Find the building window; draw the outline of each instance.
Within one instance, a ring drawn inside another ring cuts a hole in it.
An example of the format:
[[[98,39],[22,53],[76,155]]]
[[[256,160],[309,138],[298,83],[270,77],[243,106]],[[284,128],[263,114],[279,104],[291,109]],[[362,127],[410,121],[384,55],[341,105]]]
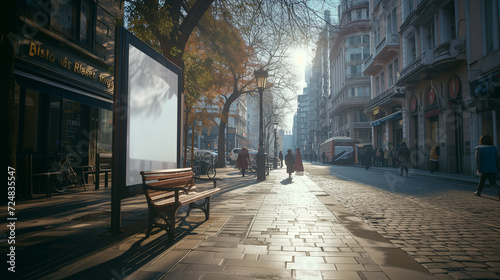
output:
[[[445,5],[441,11],[441,25],[440,42],[443,43],[457,38],[456,31],[455,14],[455,10],[454,1],[450,1],[447,5]]]
[[[500,48],[500,28],[498,27],[500,24],[500,1],[496,0],[484,0],[484,10],[483,23],[484,29],[483,35],[484,47],[483,47],[485,54],[487,54],[495,50]]]
[[[377,97],[380,93],[380,79],[378,75],[375,79],[375,93]]]
[[[413,12],[414,8],[413,1],[415,0],[403,0],[403,21]]]
[[[410,36],[406,37],[405,45],[404,48],[404,52],[406,60],[405,66],[406,66],[412,63],[416,58],[416,44],[415,35],[413,32]]]
[[[425,50],[433,50],[435,47],[435,28],[434,21],[433,21],[428,24],[422,27],[422,41],[425,42],[423,48]]]
[[[91,46],[93,25],[93,6],[91,2],[87,0],[69,0],[65,1],[51,1],[50,20],[50,24],[52,28],[65,35],[87,46]]]
[[[380,86],[381,92],[384,92],[385,90],[385,74],[383,70],[380,75]]]
[[[57,30],[70,37],[75,38],[76,36],[77,12],[77,7],[75,4],[75,2],[70,0],[71,1],[65,1],[60,3],[57,1],[52,1],[51,6],[51,26]]]
[[[388,66],[388,87],[390,87],[394,84],[393,73],[393,66],[394,65],[390,64]]]
[[[396,34],[397,32],[397,19],[396,8],[393,8],[391,12],[387,15],[386,22],[386,31],[387,35],[392,34]]]

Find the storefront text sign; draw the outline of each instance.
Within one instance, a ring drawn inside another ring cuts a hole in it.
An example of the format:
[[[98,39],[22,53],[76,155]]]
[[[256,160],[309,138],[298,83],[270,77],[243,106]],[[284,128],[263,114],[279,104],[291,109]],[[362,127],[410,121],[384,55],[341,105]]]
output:
[[[66,56],[57,58],[55,53],[48,48],[43,46],[42,44],[36,44],[31,41],[28,54],[31,57],[36,57],[45,60],[49,63],[54,63],[59,66],[74,73],[78,74],[91,80],[96,81],[103,84],[108,88],[113,88],[113,80],[107,76],[103,74],[98,74],[96,70],[92,67],[86,66],[80,62],[72,61]]]

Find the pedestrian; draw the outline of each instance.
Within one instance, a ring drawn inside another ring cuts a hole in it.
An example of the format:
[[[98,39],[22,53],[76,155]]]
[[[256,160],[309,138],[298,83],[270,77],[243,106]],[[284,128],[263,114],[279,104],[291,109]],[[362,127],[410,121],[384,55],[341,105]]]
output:
[[[390,145],[388,151],[388,164],[387,162],[388,166],[394,167],[393,166],[393,155],[392,157],[393,151],[393,147],[394,146]]]
[[[325,151],[324,153],[323,151],[321,155],[322,163],[325,163],[326,157]]]
[[[280,166],[282,169],[283,165],[283,153],[281,149],[279,153]]]
[[[296,149],[295,162],[294,167],[294,171],[301,172],[305,171],[304,170],[300,148],[298,148]]]
[[[392,167],[395,168],[397,167],[397,159],[398,147],[393,146],[391,149]]]
[[[480,137],[479,144],[475,149],[475,155],[477,170],[477,174],[480,178],[475,195],[480,196],[487,178],[490,184],[491,185],[496,187],[496,176],[499,170],[500,166],[496,148],[493,144],[492,138],[488,135],[484,135]],[[500,200],[500,191],[497,191],[498,195]]]
[[[285,162],[287,169],[287,173],[289,174],[289,178],[291,178],[292,173],[294,172],[295,158],[293,154],[291,149],[290,148],[287,152],[287,154],[285,157]]]
[[[384,167],[388,167],[389,154],[389,150],[386,148],[384,148],[384,156],[383,161],[384,159],[383,163]]]
[[[365,165],[365,169],[367,170],[371,167],[372,163],[372,159],[373,151],[372,147],[368,146],[366,150],[365,151],[365,155],[364,159]]]
[[[383,166],[383,152],[381,148],[378,148],[376,154],[375,166]]]
[[[433,172],[438,170],[438,161],[440,153],[438,145],[436,145],[432,147],[430,151],[430,173],[434,173]]]
[[[245,172],[249,167],[250,160],[250,156],[247,148],[245,147],[243,147],[238,155],[237,160],[238,167],[240,168],[242,175],[242,177],[245,177]]]
[[[410,152],[405,142],[403,142],[398,150],[398,158],[400,166],[400,176],[403,176],[403,170],[407,171],[406,172],[406,177],[408,177],[408,165],[410,154]]]

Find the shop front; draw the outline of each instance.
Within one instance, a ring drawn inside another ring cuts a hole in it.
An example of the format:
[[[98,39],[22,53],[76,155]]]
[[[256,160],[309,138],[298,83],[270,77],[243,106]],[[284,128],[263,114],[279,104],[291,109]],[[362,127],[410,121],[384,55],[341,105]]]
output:
[[[19,185],[24,186],[19,192],[20,198],[30,198],[34,193],[45,192],[48,184],[37,181],[47,179],[32,175],[58,171],[58,162],[64,157],[71,155],[71,164],[76,170],[80,166],[93,166],[97,153],[111,152],[113,96],[113,64],[78,46],[60,38],[40,28],[32,37],[24,36],[19,42],[15,65],[16,88],[14,94],[15,105],[14,109],[16,125],[17,157],[19,176]]]

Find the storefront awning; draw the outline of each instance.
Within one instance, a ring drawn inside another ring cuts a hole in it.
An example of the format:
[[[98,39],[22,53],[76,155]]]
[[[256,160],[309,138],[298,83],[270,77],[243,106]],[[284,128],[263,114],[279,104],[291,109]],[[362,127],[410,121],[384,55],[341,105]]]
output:
[[[113,110],[113,100],[106,98],[72,87],[65,85],[24,72],[16,70],[15,72],[17,81],[19,85],[37,90],[43,93],[67,99],[91,106],[102,108],[108,110]]]
[[[397,117],[403,114],[399,111],[394,113],[393,113],[387,116],[381,118],[377,120],[370,122],[370,126],[372,127],[377,126],[384,123],[386,121]]]

